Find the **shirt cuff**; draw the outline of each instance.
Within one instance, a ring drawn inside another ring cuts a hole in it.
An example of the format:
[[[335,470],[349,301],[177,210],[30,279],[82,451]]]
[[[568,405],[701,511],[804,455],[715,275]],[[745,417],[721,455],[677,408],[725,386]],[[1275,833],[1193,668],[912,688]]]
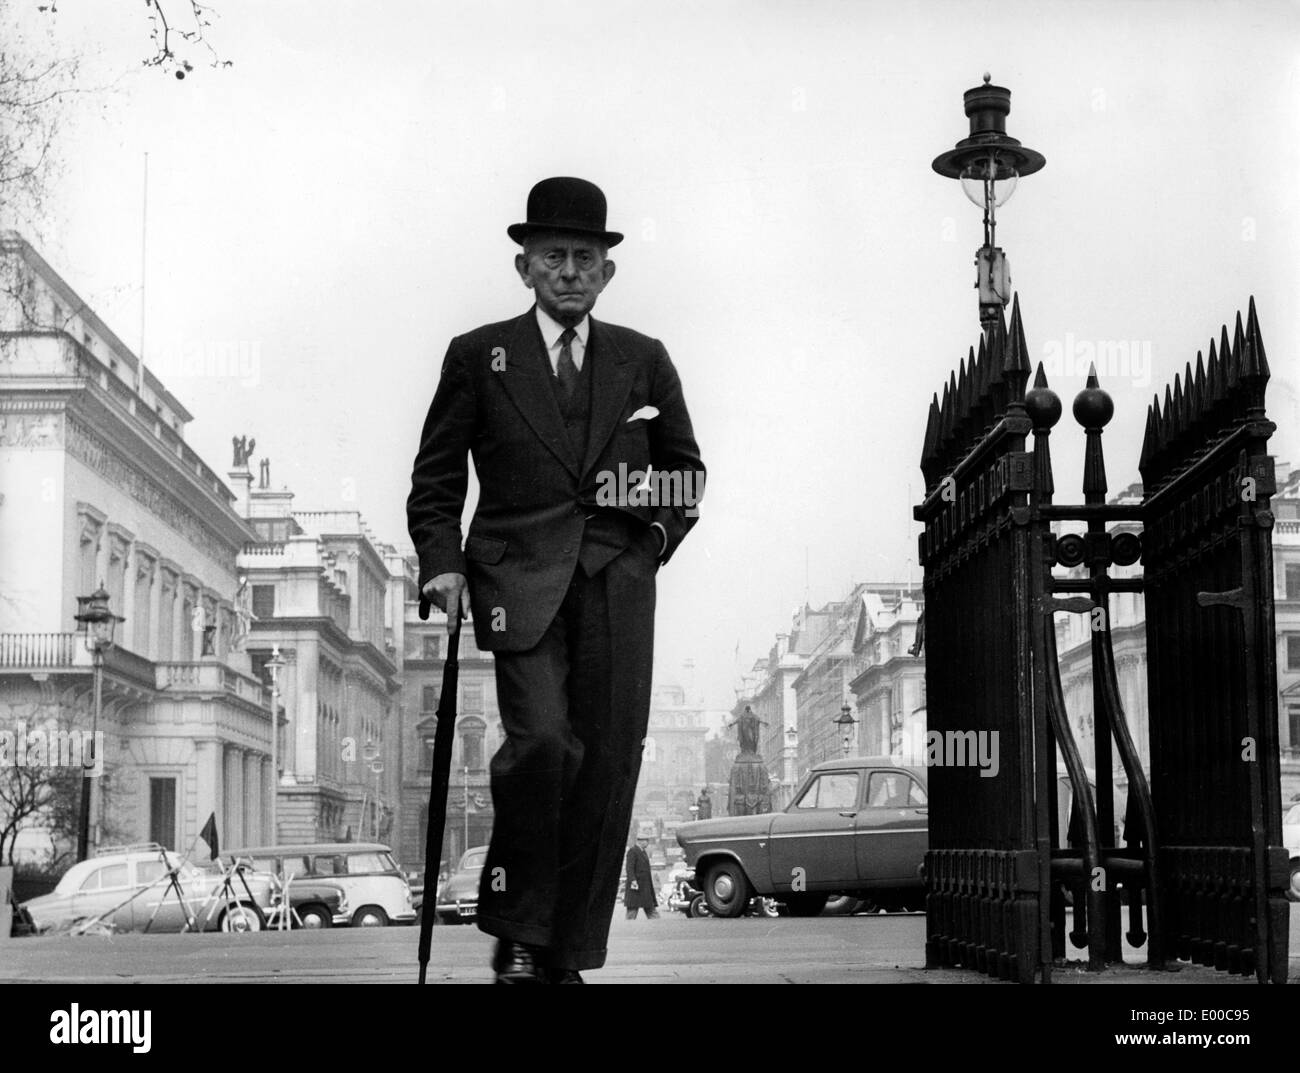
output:
[[[661,540],[661,547],[658,556],[661,560],[667,548],[668,538],[665,527],[659,522],[651,522],[651,528],[658,530]]]

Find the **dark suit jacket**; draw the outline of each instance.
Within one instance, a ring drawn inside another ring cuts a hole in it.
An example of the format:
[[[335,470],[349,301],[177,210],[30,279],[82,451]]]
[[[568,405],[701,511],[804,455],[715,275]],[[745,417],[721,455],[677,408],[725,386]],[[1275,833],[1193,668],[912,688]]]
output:
[[[701,494],[704,471],[676,371],[662,343],[631,330],[591,319],[584,362],[592,362],[592,406],[586,457],[577,458],[566,432],[551,381],[553,375],[533,309],[518,318],[482,327],[451,341],[422,434],[407,505],[409,529],[420,560],[419,587],[438,574],[455,571],[468,577],[477,645],[488,651],[524,651],[534,646],[556,614],[574,572],[587,519],[619,474],[649,469],[681,473]],[[644,540],[657,553],[660,539],[651,522],[663,524],[668,541],[659,562],[667,562],[696,519],[696,512],[680,501],[615,506],[627,520],[625,541]],[[481,494],[462,550],[461,518],[467,487],[467,453],[473,454]],[[628,420],[645,406],[657,407],[657,417]]]
[[[637,844],[628,849],[625,860],[626,870],[626,880],[624,902],[625,908],[651,908],[657,906],[657,897],[653,888],[653,879],[648,856]],[[632,889],[633,880],[637,883],[637,890]]]

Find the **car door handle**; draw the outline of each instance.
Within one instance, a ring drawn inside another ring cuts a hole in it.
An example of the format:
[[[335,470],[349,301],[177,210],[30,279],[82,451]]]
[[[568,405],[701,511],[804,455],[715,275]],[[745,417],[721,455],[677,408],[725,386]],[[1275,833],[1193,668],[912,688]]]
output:
[[[839,814],[840,817],[847,818],[853,818],[857,815],[857,811],[841,811]]]
[[[915,813],[918,815],[928,816],[928,807],[924,807],[915,809]]]

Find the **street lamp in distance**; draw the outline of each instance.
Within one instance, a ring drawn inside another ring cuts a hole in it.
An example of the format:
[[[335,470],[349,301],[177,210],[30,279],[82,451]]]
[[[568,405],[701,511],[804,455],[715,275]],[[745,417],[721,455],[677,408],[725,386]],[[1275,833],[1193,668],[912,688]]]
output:
[[[78,609],[75,620],[81,624],[84,643],[93,656],[93,682],[92,749],[97,749],[98,724],[102,707],[102,685],[104,653],[113,646],[116,624],[125,619],[113,613],[109,607],[110,595],[101,581],[100,587],[91,595],[77,597]],[[91,781],[83,752],[83,776],[80,805],[77,860],[85,861],[89,851]],[[96,754],[94,767],[103,759]]]
[[[842,706],[839,717],[832,722],[840,728],[843,756],[849,757],[853,735],[853,728],[858,722],[852,715],[850,706],[846,703]]]
[[[279,695],[278,676],[286,664],[276,644],[265,666],[271,677],[271,761],[272,771],[269,808],[271,846],[278,844],[277,805],[278,801],[279,771],[278,740],[279,712]]]

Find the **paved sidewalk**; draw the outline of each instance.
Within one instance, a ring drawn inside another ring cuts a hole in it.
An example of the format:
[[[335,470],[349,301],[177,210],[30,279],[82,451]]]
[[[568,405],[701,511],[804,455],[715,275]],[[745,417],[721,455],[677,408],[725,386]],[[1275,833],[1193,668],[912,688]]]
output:
[[[592,983],[997,983],[973,973],[923,970],[924,917],[899,915],[804,919],[690,920],[670,912],[657,921],[626,921],[619,912],[613,922],[607,967],[583,975]],[[152,982],[156,983],[339,982],[407,983],[416,980],[417,929],[408,927],[280,933],[27,938],[0,944],[0,982]],[[472,927],[437,927],[434,932],[430,982],[488,983],[492,939]],[[1137,963],[1096,975],[1085,972],[1081,962],[1055,971],[1056,983],[1221,983],[1253,981],[1190,965],[1175,973],[1152,973]],[[1300,982],[1300,906],[1292,906],[1291,980]]]

